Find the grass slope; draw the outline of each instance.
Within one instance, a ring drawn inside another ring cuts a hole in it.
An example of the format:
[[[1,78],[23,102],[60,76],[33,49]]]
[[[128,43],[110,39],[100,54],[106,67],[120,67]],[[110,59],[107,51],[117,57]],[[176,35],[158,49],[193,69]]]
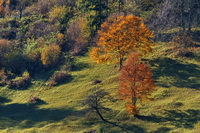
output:
[[[72,133],[95,132],[115,133],[130,132],[143,133],[147,132],[154,133],[162,133],[166,132],[181,133],[198,133],[200,129],[200,59],[199,61],[200,53],[188,58],[175,58],[172,56],[163,54],[167,47],[164,45],[159,45],[153,54],[149,55],[145,60],[150,63],[154,73],[154,78],[158,87],[154,95],[156,99],[155,101],[147,103],[145,106],[141,107],[141,117],[137,118],[133,118],[127,114],[122,101],[116,100],[111,103],[107,103],[107,106],[113,110],[104,113],[104,116],[109,120],[116,123],[118,126],[102,122],[100,119],[93,114],[88,115],[81,102],[87,95],[92,93],[91,90],[94,87],[100,87],[111,93],[113,97],[117,98],[116,96],[118,85],[117,78],[119,70],[112,65],[98,64],[93,63],[88,57],[78,57],[75,69],[71,73],[73,76],[73,80],[65,84],[50,88],[44,86],[42,81],[34,81],[32,86],[26,90],[15,90],[2,87],[0,91],[0,132],[5,133],[34,133],[38,132],[45,133]],[[39,105],[28,105],[27,102],[31,96],[37,96],[44,101]],[[102,80],[102,83],[93,86],[92,83],[95,79]]]

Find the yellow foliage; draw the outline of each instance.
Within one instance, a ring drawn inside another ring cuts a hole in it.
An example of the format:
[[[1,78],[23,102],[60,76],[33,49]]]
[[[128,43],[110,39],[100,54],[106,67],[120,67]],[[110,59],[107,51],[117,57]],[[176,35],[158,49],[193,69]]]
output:
[[[6,4],[10,4],[11,3],[10,0],[7,0]]]
[[[63,39],[64,38],[64,34],[60,33],[57,35],[57,40],[59,40],[59,41]]]
[[[46,47],[42,50],[41,56],[41,60],[43,64],[44,65],[48,67],[51,67],[56,66],[59,61],[61,53],[61,49],[58,45],[54,44],[50,45]]]
[[[64,6],[59,6],[61,7],[57,7],[53,8],[53,9],[49,14],[50,21],[58,20],[59,21],[63,19],[65,16],[65,12],[66,14],[67,8]]]
[[[152,39],[153,37],[153,32],[152,32],[146,27],[141,18],[131,15],[127,16],[117,16],[111,17],[108,21],[103,23],[101,26],[101,28],[98,32],[99,36],[100,36],[98,42],[97,41],[98,48],[93,48],[90,52],[90,56],[95,62],[99,63],[103,63],[109,61],[113,62],[117,62],[121,64],[124,59],[131,53],[136,51],[140,53],[145,54],[151,51],[153,46],[155,45]]]
[[[27,56],[29,60],[30,59],[32,61],[36,61],[34,62],[38,61],[39,58],[40,60],[40,52],[37,50],[33,50],[35,51],[30,51]]]
[[[28,71],[24,71],[22,75],[22,77],[30,77],[30,75]]]
[[[9,44],[8,40],[2,39],[0,39],[0,55],[3,55],[10,50],[10,44]]]
[[[64,40],[64,34],[60,33],[57,35],[57,42],[60,46],[63,42]]]

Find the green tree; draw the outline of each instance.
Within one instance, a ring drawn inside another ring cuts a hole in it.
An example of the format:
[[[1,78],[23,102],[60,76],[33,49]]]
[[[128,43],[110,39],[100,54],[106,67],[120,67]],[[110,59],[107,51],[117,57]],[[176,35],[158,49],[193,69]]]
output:
[[[79,9],[80,10],[90,15],[88,16],[89,24],[91,28],[92,35],[94,35],[102,23],[107,17],[108,16],[108,12],[109,8],[108,9],[107,2],[109,1],[105,0],[79,0],[77,3],[77,5]]]

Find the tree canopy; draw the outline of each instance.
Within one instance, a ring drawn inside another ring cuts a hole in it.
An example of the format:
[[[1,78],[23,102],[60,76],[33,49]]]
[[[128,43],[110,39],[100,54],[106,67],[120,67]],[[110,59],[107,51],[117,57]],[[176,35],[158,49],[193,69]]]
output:
[[[147,101],[153,99],[148,96],[151,96],[152,91],[155,90],[156,85],[155,87],[154,80],[152,79],[152,75],[153,75],[150,68],[149,68],[147,64],[141,62],[139,58],[139,54],[133,54],[129,56],[129,57],[126,65],[121,69],[119,79],[119,88],[118,93],[122,100],[126,101],[126,107],[127,111],[131,114],[136,115],[139,113],[138,102],[142,105]]]
[[[154,41],[152,40],[153,36],[153,32],[148,29],[144,23],[143,23],[141,18],[131,15],[127,15],[129,16],[113,16],[101,25],[101,29],[98,31],[99,39],[97,42],[97,46],[90,50],[90,56],[95,62],[100,63],[110,62],[119,63],[121,68],[123,62],[129,54],[135,51],[137,51],[144,54],[151,51],[153,46],[155,45]]]

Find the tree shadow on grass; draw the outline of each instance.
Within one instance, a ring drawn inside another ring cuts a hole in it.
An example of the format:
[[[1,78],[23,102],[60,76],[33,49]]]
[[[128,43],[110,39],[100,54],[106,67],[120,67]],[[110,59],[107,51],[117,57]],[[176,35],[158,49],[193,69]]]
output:
[[[145,121],[148,121],[156,123],[168,123],[176,127],[177,128],[186,128],[190,129],[195,127],[193,126],[200,121],[200,110],[194,110],[191,109],[183,111],[177,110],[169,110],[164,113],[165,115],[165,117],[153,115],[149,116],[139,116],[138,118]]]
[[[146,131],[142,128],[136,125],[130,125],[122,124],[118,124],[114,122],[108,121],[105,122],[112,125],[115,127],[117,127],[121,129],[121,131],[123,131],[124,133],[124,131],[128,133],[145,133]]]
[[[4,105],[0,105],[0,129],[5,129],[11,127],[17,127],[15,126],[22,128],[28,128],[32,127],[36,124],[41,123],[39,122],[52,123],[61,120],[69,116],[80,116],[81,112],[78,111],[73,109],[74,108],[60,109],[38,109],[37,106],[25,104],[19,104],[15,103],[15,104]]]
[[[154,74],[154,79],[156,79],[158,85],[165,87],[175,86],[176,87],[186,87],[200,90],[200,67],[194,64],[183,64],[172,59],[168,58],[160,58],[153,60],[149,61],[150,63],[154,68],[153,70]],[[162,79],[166,81],[159,81],[159,78],[171,78],[170,82],[168,79]],[[165,83],[166,82],[168,83]]]
[[[152,133],[166,133],[170,131],[172,129],[165,127],[161,127],[159,128],[155,131]]]
[[[125,124],[122,122],[118,123],[120,122],[112,122],[108,120],[104,121],[98,122],[98,120],[94,120],[90,122],[81,123],[85,126],[83,127],[88,126],[95,125],[103,122],[104,131],[111,133],[123,133],[121,132],[126,133],[146,133],[145,129],[144,129],[141,127],[137,125],[131,124]]]
[[[126,133],[124,132],[129,133],[146,133],[145,129],[144,129],[141,127],[137,125],[133,124],[127,124],[122,121],[121,120],[116,122],[115,120],[115,122],[111,120],[105,119],[103,121],[99,119],[101,118],[95,117],[93,116],[88,119],[87,117],[89,116],[85,116],[84,121],[81,123],[85,126],[83,127],[88,126],[86,127],[93,125],[99,124],[101,123],[104,128],[103,132],[104,131],[111,133],[123,133],[121,132]]]
[[[90,68],[90,65],[86,63],[80,62],[78,63],[76,63],[72,65],[71,70],[72,71],[79,71],[85,68]]]

